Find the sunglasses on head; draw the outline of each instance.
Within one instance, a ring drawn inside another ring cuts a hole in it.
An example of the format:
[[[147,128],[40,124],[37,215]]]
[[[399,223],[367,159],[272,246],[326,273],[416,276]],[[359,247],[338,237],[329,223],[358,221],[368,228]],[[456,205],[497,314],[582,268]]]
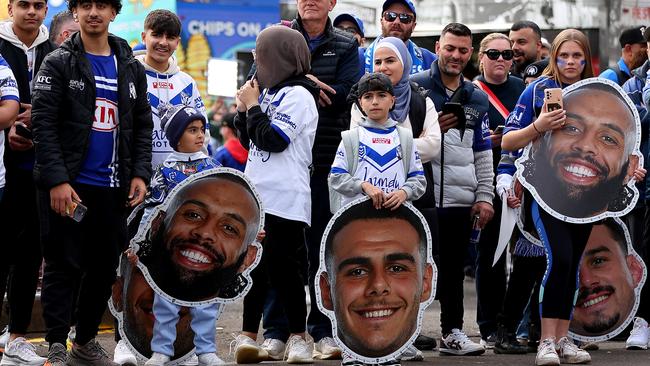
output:
[[[501,51],[494,49],[489,49],[484,52],[485,55],[491,60],[498,60],[499,56],[502,56],[504,60],[508,61],[514,58],[514,52],[511,50],[505,50]]]
[[[393,12],[394,11],[386,11],[383,15],[384,20],[388,22],[393,22],[398,18],[401,23],[405,24],[409,24],[414,20],[415,16],[410,14]]]

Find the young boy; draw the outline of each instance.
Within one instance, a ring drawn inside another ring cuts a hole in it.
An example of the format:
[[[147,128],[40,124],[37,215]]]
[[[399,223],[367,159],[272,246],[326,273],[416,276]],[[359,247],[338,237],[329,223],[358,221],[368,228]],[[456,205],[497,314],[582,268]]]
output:
[[[163,112],[161,123],[165,136],[174,150],[160,166],[155,170],[151,183],[151,195],[145,202],[145,212],[139,225],[145,224],[154,207],[162,203],[171,189],[191,175],[206,170],[221,166],[202,151],[204,145],[207,122],[203,114],[192,107],[184,106],[174,106]],[[173,344],[176,338],[176,324],[179,318],[180,306],[172,303],[155,293],[154,298],[153,312],[155,317],[151,347],[153,354],[145,365],[150,366],[160,366],[169,361],[174,354]],[[191,327],[195,334],[194,341],[200,366],[212,366],[224,363],[217,357],[215,341],[216,323],[219,306],[218,302],[194,307],[190,307],[191,321]]]
[[[144,54],[137,55],[136,59],[141,62],[145,69],[147,81],[147,92],[151,107],[153,123],[152,144],[152,168],[155,169],[171,153],[175,150],[165,137],[160,127],[161,109],[165,109],[172,105],[186,105],[191,106],[205,116],[206,110],[196,84],[192,77],[180,70],[175,58],[171,57],[180,43],[181,23],[177,15],[168,10],[158,9],[150,12],[144,20],[144,30],[141,36],[146,49]],[[208,153],[207,147],[210,139],[208,131],[205,139],[203,153]]]
[[[394,210],[405,201],[418,199],[425,192],[426,182],[421,161],[413,145],[413,138],[410,131],[397,126],[397,122],[389,118],[389,111],[393,108],[395,100],[392,83],[388,77],[380,73],[365,74],[354,87],[350,95],[355,95],[357,104],[364,113],[364,118],[357,128],[342,133],[343,139],[339,145],[328,180],[330,188],[342,195],[340,204],[337,208],[338,202],[333,202],[333,211],[364,194],[372,198],[375,208],[387,207]],[[357,156],[348,156],[351,152]],[[350,144],[359,146],[347,146]]]

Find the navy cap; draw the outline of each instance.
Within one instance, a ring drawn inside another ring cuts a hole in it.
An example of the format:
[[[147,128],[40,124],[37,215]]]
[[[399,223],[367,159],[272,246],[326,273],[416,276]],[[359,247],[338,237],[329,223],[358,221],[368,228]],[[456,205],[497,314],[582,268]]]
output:
[[[345,21],[349,21],[355,24],[356,24],[357,27],[362,38],[365,37],[364,32],[364,25],[363,21],[359,18],[351,14],[346,13],[342,13],[335,18],[333,22],[333,27],[337,27],[340,22]]]
[[[382,9],[382,13],[386,11],[389,6],[395,3],[401,3],[405,5],[412,11],[415,16],[416,14],[415,6],[411,0],[386,0],[383,4]]]
[[[645,39],[644,34],[646,27],[644,26],[638,26],[631,28],[625,29],[621,34],[619,40],[621,48],[624,48],[628,44],[632,45],[635,44],[646,43],[646,37]]]

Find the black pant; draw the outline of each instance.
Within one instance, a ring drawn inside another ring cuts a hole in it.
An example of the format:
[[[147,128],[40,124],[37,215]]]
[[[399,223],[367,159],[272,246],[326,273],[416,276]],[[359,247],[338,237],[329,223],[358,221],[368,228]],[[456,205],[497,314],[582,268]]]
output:
[[[3,236],[0,247],[2,253],[0,261],[0,291],[3,299],[6,288],[10,311],[9,328],[10,333],[25,334],[29,327],[42,258],[39,236],[39,224],[37,206],[37,196],[31,170],[23,170],[15,168],[11,168],[7,170],[4,198],[0,207],[0,231]]]
[[[301,270],[301,266],[304,262],[305,230],[306,223],[281,218],[267,213],[265,217],[265,228],[266,236],[263,242],[263,249],[261,262],[251,273],[253,284],[250,291],[244,299],[244,307],[242,331],[257,333],[262,314],[267,293],[269,286],[274,289],[287,317],[290,333],[301,333],[305,331],[306,309],[305,294]]]
[[[472,224],[470,214],[471,210],[470,206],[460,208],[442,208],[438,209],[440,243],[439,248],[440,261],[438,271],[437,290],[441,308],[440,320],[443,335],[450,333],[453,328],[462,329],[464,312],[463,299],[464,262],[467,251]]]
[[[642,244],[639,248],[635,248],[637,252],[645,262],[646,268],[650,268],[650,201],[646,200],[645,210],[644,225],[643,224],[644,230]],[[646,320],[650,320],[650,280],[646,280],[643,288],[640,294],[640,301],[637,313],[637,316],[641,317]]]
[[[557,319],[570,320],[574,305],[574,301],[577,288],[577,279],[580,261],[592,228],[592,224],[575,224],[564,222],[550,215],[534,202],[532,207],[533,217],[537,231],[546,248],[547,260],[548,265],[542,285],[543,296],[540,307],[541,317]]]
[[[82,345],[95,337],[111,293],[111,287],[115,279],[119,255],[127,245],[125,200],[123,189],[98,187],[86,185],[74,184],[73,187],[88,210],[82,221],[78,223],[69,218],[57,215],[50,207],[49,192],[41,191],[39,195],[39,204],[45,265],[42,294],[43,315],[47,329],[46,339],[50,344],[57,343],[65,344],[70,325],[71,313],[75,309],[74,292],[78,290],[77,309],[76,343]]]
[[[492,220],[486,225],[481,234],[480,241],[477,246],[476,274],[475,278],[477,295],[477,320],[482,338],[486,339],[491,334],[497,331],[497,316],[501,309],[506,290],[506,279],[505,256],[503,254],[495,266],[492,265],[495,252],[498,244],[501,215],[501,200],[498,198],[494,198],[494,206],[495,214]]]
[[[533,257],[513,256],[513,266],[502,307],[503,309],[498,318],[500,323],[506,327],[509,333],[515,333],[518,325],[522,318],[524,310],[529,302],[531,311],[530,322],[532,324],[540,325],[539,305],[539,290],[546,268],[546,259],[544,256],[538,257]]]

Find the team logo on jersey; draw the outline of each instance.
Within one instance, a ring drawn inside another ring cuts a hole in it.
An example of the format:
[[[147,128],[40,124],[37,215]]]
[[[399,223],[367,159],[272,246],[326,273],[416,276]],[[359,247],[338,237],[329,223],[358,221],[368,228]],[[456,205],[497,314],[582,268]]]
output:
[[[166,89],[173,90],[174,88],[174,84],[168,81],[159,81],[157,82],[153,82],[153,88],[156,89]]]
[[[360,145],[358,150],[359,160],[360,161],[362,161],[366,154],[366,147],[362,145]]]
[[[118,111],[117,104],[112,101],[102,98],[97,98],[95,111],[92,129],[96,131],[103,131],[101,132],[116,130],[118,123]]]
[[[137,97],[136,89],[134,84],[133,82],[129,82],[129,90],[130,98],[132,99],[136,99]]]
[[[377,137],[373,138],[372,139],[373,144],[391,144],[392,141],[391,138]]]
[[[81,80],[70,80],[69,83],[69,88],[75,90],[83,91],[85,88],[85,83]]]

